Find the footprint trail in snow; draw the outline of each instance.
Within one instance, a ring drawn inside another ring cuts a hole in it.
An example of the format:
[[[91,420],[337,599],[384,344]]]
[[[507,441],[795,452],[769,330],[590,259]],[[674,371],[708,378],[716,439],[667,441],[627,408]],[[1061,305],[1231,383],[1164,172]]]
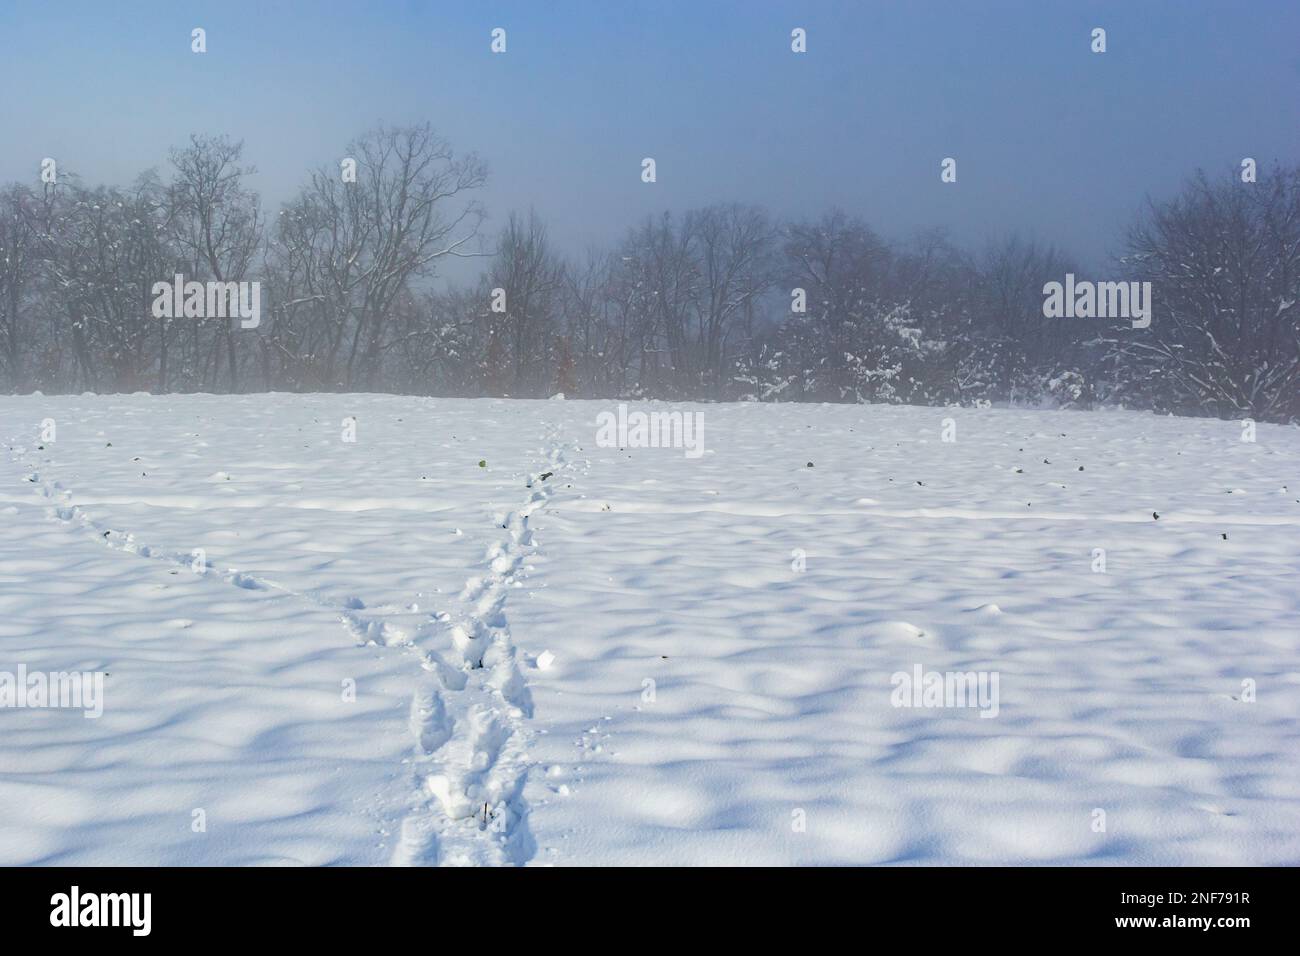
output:
[[[456,668],[435,668],[414,695],[411,709],[411,728],[416,756],[412,761],[417,793],[412,811],[404,820],[392,862],[396,865],[514,865],[526,863],[536,852],[523,791],[529,771],[527,719],[533,715],[533,701],[520,667],[520,655],[512,636],[506,610],[508,599],[528,570],[526,560],[536,547],[529,519],[552,495],[557,478],[567,464],[553,428],[548,430],[546,464],[527,481],[528,492],[522,504],[497,519],[503,534],[488,548],[481,571],[467,579],[447,623]]]

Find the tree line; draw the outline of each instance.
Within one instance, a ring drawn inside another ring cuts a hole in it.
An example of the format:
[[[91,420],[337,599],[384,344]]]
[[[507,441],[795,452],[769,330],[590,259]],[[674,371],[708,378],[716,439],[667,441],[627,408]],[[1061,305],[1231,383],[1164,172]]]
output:
[[[165,172],[147,171],[129,187],[88,185],[67,172],[37,185],[11,184],[0,189],[0,387],[10,391],[382,391],[428,395],[620,398],[1091,406],[1113,403],[1165,412],[1300,421],[1300,167],[1276,167],[1253,182],[1196,173],[1172,198],[1149,200],[1121,241],[1124,252],[1099,279],[1152,283],[1153,322],[1142,330],[1121,319],[1045,319],[1044,286],[1082,270],[1058,247],[1012,235],[974,252],[957,248],[938,232],[890,242],[859,218],[835,209],[805,220],[776,221],[756,204],[728,203],[648,217],[611,244],[575,257],[562,254],[535,212],[511,213],[492,231],[476,194],[489,175],[481,158],[457,152],[428,125],[373,129],[349,144],[344,163],[314,170],[294,197],[269,216],[249,184],[242,143],[201,135],[171,152]],[[225,283],[260,282],[263,313],[256,330],[219,318],[156,317],[149,307],[153,285],[177,276]],[[448,258],[483,257],[478,280],[440,288],[433,281]]]

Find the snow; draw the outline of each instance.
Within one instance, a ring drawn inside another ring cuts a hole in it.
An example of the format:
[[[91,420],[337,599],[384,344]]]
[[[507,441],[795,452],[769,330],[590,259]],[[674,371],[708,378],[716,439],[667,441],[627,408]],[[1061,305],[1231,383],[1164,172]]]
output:
[[[1134,414],[868,406],[631,403],[632,409],[702,413],[706,449],[597,447],[597,417],[618,403],[274,394],[267,395],[0,397],[0,670],[106,672],[102,717],[72,709],[0,708],[0,864],[758,864],[831,863],[1272,864],[1300,862],[1300,437],[1295,428],[1259,424],[1252,444],[1238,423]],[[912,674],[990,676],[997,706],[910,706]],[[342,440],[347,417],[356,417],[356,442]]]

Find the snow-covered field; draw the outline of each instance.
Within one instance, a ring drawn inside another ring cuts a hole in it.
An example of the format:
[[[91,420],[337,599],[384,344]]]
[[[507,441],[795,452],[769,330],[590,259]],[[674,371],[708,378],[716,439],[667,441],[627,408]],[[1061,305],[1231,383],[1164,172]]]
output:
[[[1300,864],[1300,431],[1266,424],[1246,443],[1239,423],[1132,414],[846,406],[643,405],[703,413],[703,449],[598,447],[597,416],[615,404],[279,394],[246,396],[0,397],[0,672],[105,672],[101,717],[73,708],[0,708],[0,864],[610,864],[963,863]],[[930,699],[923,684],[934,673],[957,695]],[[986,695],[963,699],[956,676],[969,674]],[[915,700],[903,682],[922,673]]]

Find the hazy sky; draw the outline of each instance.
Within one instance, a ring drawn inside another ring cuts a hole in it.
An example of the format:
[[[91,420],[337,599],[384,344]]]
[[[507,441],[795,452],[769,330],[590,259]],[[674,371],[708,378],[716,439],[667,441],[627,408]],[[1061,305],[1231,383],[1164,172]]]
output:
[[[461,150],[477,150],[491,166],[491,184],[482,194],[496,228],[510,208],[536,207],[566,252],[611,240],[647,212],[729,200],[761,202],[778,215],[814,216],[833,204],[863,216],[889,238],[939,226],[968,247],[1013,228],[1056,242],[1087,262],[1100,263],[1147,194],[1168,195],[1194,168],[1223,169],[1242,159],[1300,161],[1300,6],[1295,0],[1124,2],[904,2],[541,0],[513,3],[448,0],[145,2],[0,0],[0,181],[35,181],[41,157],[50,156],[91,182],[127,183],[144,168],[165,165],[167,149],[197,130],[243,138],[263,199],[271,209],[295,190],[309,167],[338,162],[350,137],[376,123],[430,120]],[[941,184],[938,164],[947,155],[958,159],[958,183]],[[1099,25],[1108,31],[1108,53],[1092,54],[1089,31]],[[658,183],[642,184],[639,163],[648,155],[657,160]],[[208,53],[190,53],[190,29],[206,28]],[[491,54],[489,32],[507,29],[508,53]],[[807,29],[808,53],[790,52],[790,30]]]

